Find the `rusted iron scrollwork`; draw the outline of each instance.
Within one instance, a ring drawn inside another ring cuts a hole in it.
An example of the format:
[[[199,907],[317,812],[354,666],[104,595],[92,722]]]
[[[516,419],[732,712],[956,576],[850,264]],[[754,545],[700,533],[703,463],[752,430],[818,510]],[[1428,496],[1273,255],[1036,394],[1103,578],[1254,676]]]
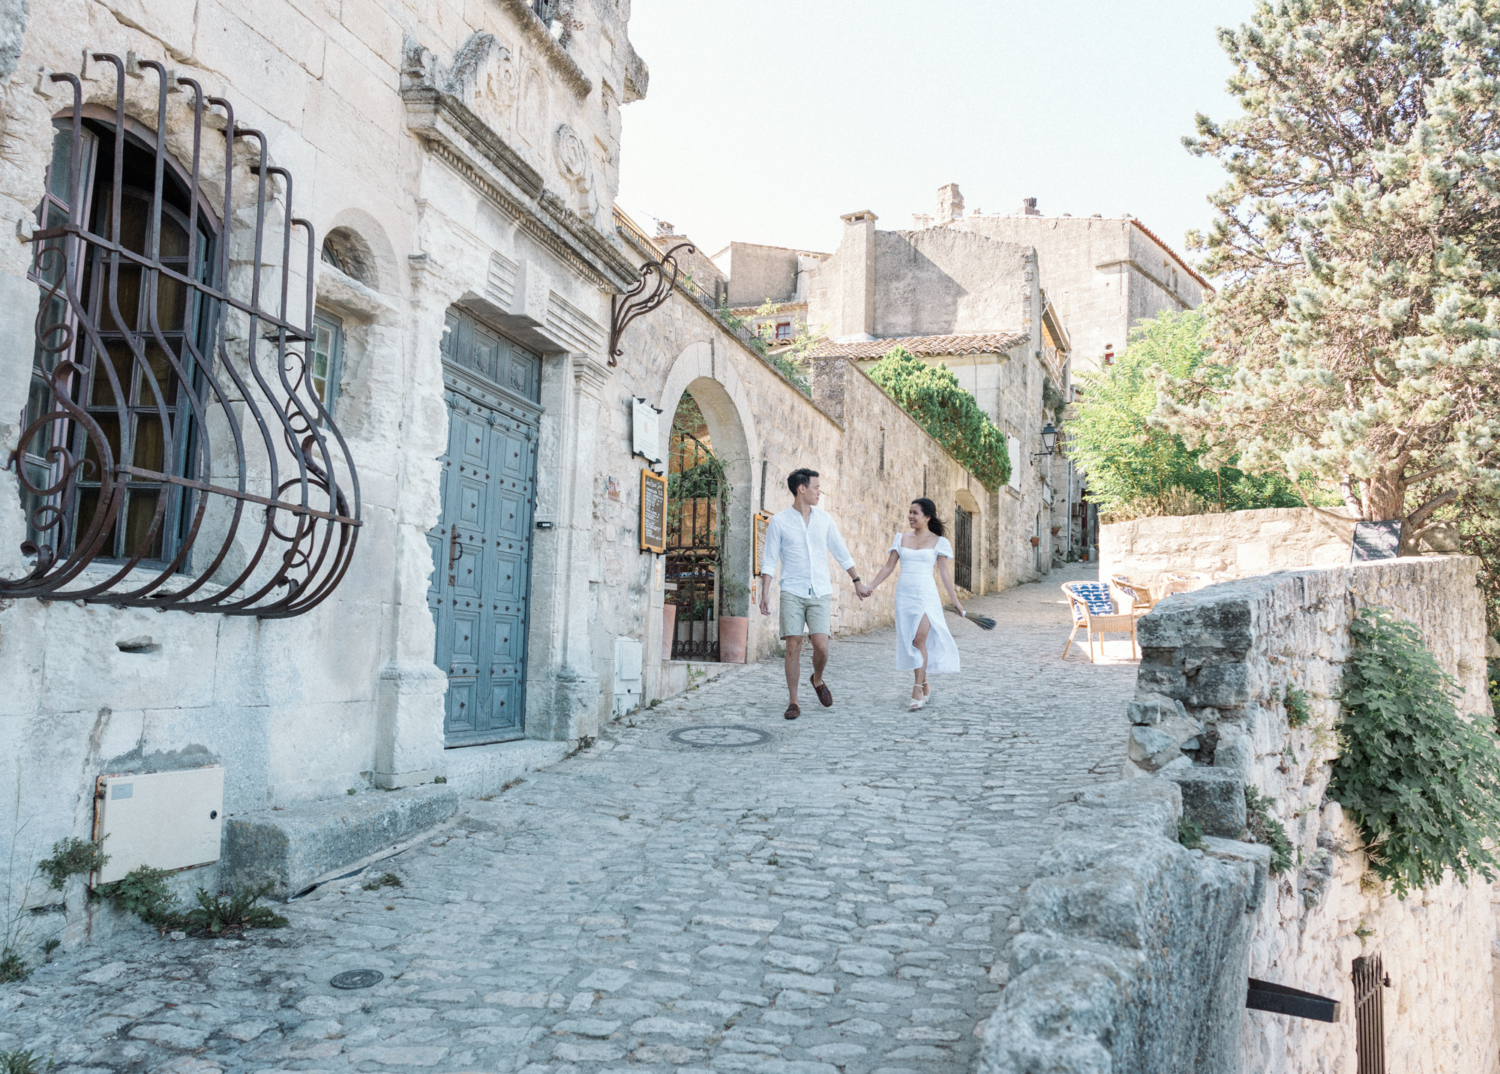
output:
[[[274,618],[301,615],[327,598],[347,572],[361,524],[358,478],[347,445],[323,403],[313,372],[313,284],[317,247],[312,225],[293,215],[293,176],[269,162],[265,135],[235,122],[232,105],[152,62],[139,60],[140,73],[155,72],[156,120],[154,131],[128,117],[126,65],[113,54],[92,57],[117,81],[113,111],[86,104],[78,75],[51,75],[72,89],[72,108],[57,119],[53,159],[36,231],[31,274],[41,287],[30,392],[19,441],[6,464],[18,473],[26,513],[29,574],[0,580],[0,598],[29,596]],[[180,129],[171,140],[188,165],[168,152],[169,91]],[[305,279],[300,309],[294,302],[294,250]]]
[[[620,342],[625,327],[636,318],[657,308],[667,299],[676,283],[680,268],[674,256],[680,251],[695,252],[695,247],[689,243],[681,243],[672,247],[657,261],[649,261],[641,267],[639,280],[624,294],[615,297],[609,345],[608,365],[615,366],[623,351]]]

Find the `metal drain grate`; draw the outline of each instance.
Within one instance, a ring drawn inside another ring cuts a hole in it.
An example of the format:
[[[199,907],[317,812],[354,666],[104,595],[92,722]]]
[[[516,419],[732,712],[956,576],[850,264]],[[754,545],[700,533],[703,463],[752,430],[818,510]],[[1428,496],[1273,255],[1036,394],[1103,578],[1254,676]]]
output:
[[[744,725],[718,725],[710,726],[681,728],[667,735],[671,741],[697,748],[743,748],[761,745],[771,740],[771,733]]]

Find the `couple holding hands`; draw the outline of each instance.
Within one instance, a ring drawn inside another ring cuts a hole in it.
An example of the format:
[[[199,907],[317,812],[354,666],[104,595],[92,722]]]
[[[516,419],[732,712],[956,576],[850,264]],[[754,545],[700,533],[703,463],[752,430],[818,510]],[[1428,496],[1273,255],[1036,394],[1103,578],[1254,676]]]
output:
[[[829,654],[831,592],[827,553],[846,570],[860,599],[866,598],[900,566],[895,595],[897,641],[896,668],[915,673],[909,710],[921,709],[930,696],[927,674],[957,673],[960,669],[958,650],[944,620],[942,602],[933,575],[934,564],[958,615],[966,615],[959,602],[952,572],[953,552],[931,499],[913,499],[907,512],[908,531],[895,534],[886,562],[869,584],[862,582],[833,518],[816,506],[821,498],[818,472],[803,468],[790,474],[786,483],[795,500],[791,507],[771,517],[762,550],[760,612],[769,616],[769,589],[774,571],[780,565],[780,634],[786,645],[785,669],[790,701],[783,717],[788,720],[799,718],[798,691],[804,626],[811,638],[813,671],[809,682],[823,707],[832,706],[833,697],[822,676]]]

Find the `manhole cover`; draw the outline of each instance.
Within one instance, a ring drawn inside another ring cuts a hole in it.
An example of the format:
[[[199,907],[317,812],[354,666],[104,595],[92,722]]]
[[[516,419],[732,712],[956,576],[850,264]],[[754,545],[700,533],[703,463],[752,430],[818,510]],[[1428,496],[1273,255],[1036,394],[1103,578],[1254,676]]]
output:
[[[770,740],[771,736],[768,732],[750,727],[737,725],[712,726],[683,728],[670,733],[668,737],[673,741],[699,748],[739,748],[760,745]]]
[[[371,987],[381,981],[384,975],[381,971],[369,969],[340,972],[329,981],[333,987],[341,989],[359,989]]]

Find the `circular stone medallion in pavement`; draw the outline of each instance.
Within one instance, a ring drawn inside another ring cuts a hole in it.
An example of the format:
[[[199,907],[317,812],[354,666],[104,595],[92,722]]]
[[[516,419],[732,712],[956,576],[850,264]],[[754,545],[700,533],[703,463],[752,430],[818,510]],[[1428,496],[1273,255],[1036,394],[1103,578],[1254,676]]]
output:
[[[771,740],[772,736],[766,731],[739,725],[718,725],[682,728],[672,732],[668,736],[672,741],[699,748],[740,748],[760,745]]]
[[[346,990],[368,988],[380,982],[384,976],[381,971],[370,969],[354,970],[342,972],[331,978],[330,983],[333,987]]]

